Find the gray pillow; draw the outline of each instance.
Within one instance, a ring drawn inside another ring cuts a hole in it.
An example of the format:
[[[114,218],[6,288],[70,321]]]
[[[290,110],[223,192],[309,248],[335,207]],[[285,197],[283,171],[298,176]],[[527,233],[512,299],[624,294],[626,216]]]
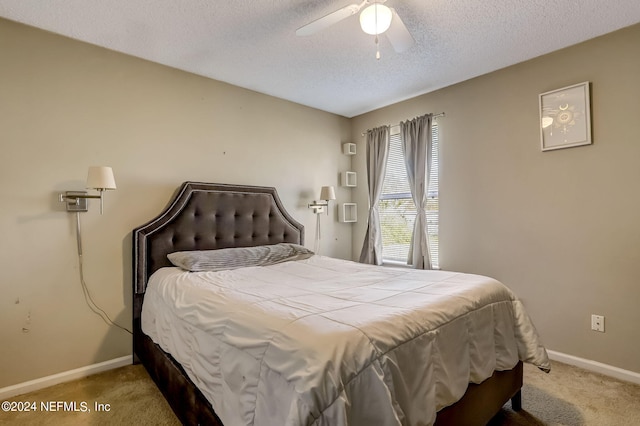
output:
[[[230,248],[214,250],[192,251],[175,252],[167,255],[168,259],[173,265],[192,272],[230,270],[244,267],[257,266],[265,266],[292,260],[301,260],[311,257],[314,253],[300,245],[288,243],[280,243],[280,244],[249,247]]]

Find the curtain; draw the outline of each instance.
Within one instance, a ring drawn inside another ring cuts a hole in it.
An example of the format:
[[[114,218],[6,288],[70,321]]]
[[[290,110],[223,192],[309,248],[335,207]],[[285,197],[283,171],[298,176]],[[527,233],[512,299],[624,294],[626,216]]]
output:
[[[388,125],[367,131],[366,140],[366,151],[367,171],[368,191],[370,207],[368,217],[368,224],[360,257],[360,262],[369,264],[382,265],[382,238],[378,208],[378,205],[383,185],[389,148],[389,137],[390,133]]]
[[[407,262],[417,269],[432,269],[429,250],[426,213],[425,209],[427,200],[428,178],[432,160],[432,114],[428,114],[400,124],[403,153],[412,196],[417,212]]]

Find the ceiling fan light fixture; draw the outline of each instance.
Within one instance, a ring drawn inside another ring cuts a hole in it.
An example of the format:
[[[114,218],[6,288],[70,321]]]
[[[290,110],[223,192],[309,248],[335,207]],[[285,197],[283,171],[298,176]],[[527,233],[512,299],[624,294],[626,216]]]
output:
[[[374,3],[363,10],[360,15],[360,24],[363,31],[368,34],[373,35],[381,34],[388,30],[390,26],[392,18],[392,12],[390,8],[382,4]]]

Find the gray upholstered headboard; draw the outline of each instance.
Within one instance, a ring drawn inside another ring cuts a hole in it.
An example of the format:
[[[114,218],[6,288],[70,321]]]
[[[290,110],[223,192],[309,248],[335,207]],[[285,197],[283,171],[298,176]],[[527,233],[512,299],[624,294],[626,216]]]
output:
[[[284,242],[304,244],[304,228],[287,213],[278,196],[275,188],[267,187],[191,182],[186,182],[181,185],[172,201],[161,214],[146,224],[133,230],[133,289],[135,295],[143,295],[149,276],[159,268],[170,265],[166,255],[170,252],[192,250],[204,250],[274,244]]]

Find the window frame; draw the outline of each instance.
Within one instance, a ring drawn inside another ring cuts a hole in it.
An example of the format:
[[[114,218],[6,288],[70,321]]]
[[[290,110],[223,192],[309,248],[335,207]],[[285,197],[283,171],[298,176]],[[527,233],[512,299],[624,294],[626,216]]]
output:
[[[435,170],[431,170],[427,195],[427,203],[424,207],[426,213],[432,265],[433,269],[439,269],[439,175],[440,170],[439,151],[439,130],[436,122],[432,124],[432,169],[435,165]],[[395,157],[395,171],[401,166],[404,171],[404,178],[406,178],[406,172],[402,150],[402,142],[398,125],[390,135],[389,156],[387,160],[387,169],[383,184],[383,188],[378,205],[380,220],[381,232],[383,239],[382,259],[383,265],[402,266],[409,267],[406,256],[402,261],[399,256],[385,255],[385,245],[384,241],[389,239],[385,234],[383,226],[385,219],[382,207],[387,200],[407,200],[413,205],[413,199],[410,191],[386,192],[385,184],[390,173],[389,160]],[[406,224],[411,235],[413,231],[413,222],[418,210],[413,206],[413,220]],[[428,210],[429,201],[436,199],[435,209]],[[410,238],[405,250],[399,254],[408,254],[410,242]],[[397,164],[398,150],[400,148],[400,165]],[[433,217],[435,211],[435,222]]]

